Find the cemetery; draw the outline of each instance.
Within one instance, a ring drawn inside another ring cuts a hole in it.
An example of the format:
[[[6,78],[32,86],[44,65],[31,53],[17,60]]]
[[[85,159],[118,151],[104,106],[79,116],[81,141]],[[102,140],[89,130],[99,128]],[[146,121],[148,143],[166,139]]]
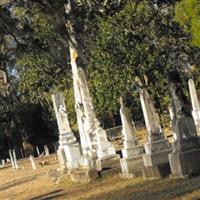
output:
[[[78,199],[91,200],[117,200],[194,199],[200,199],[200,67],[200,56],[199,1],[182,0],[178,1],[150,1],[146,0],[138,1],[127,0],[93,1],[60,0],[56,1],[15,0],[0,0],[0,141],[0,200],[43,200],[47,199],[74,200]]]

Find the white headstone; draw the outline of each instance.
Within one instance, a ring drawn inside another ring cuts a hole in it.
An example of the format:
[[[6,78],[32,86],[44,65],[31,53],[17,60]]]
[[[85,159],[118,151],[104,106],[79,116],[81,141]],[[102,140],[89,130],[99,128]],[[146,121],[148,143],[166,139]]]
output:
[[[2,164],[4,167],[6,163],[4,159],[2,159]]]
[[[44,145],[44,148],[45,156],[49,156],[49,150],[47,145]]]
[[[35,160],[33,156],[34,155],[30,155],[30,159],[32,167],[35,171],[36,168],[36,165]]]
[[[161,128],[159,119],[158,114],[157,114],[152,100],[149,94],[145,89],[141,89],[140,92],[140,97],[143,113],[147,130],[148,142],[152,142],[161,139],[163,139],[163,135],[161,131]]]
[[[131,119],[129,108],[125,106],[123,102],[123,98],[121,96],[120,101],[121,106],[120,111],[120,113],[122,124],[123,145],[122,154],[123,157],[120,160],[121,170],[122,172],[121,177],[126,178],[132,178],[136,173],[141,172],[141,169],[143,165],[142,155],[143,153],[143,148],[139,143],[137,138],[136,137],[136,130],[134,125]]]
[[[84,70],[82,68],[78,68],[77,65],[76,60],[78,56],[76,52],[73,48],[70,47],[71,62],[73,77],[74,89],[76,108],[78,124],[83,152],[85,154],[91,154],[88,156],[93,156],[95,149],[97,155],[99,159],[102,159],[103,157],[116,155],[115,149],[114,147],[108,140],[106,132],[101,126],[100,128],[100,123],[96,117],[94,110],[91,96],[89,90]]]
[[[171,126],[172,128],[172,124],[174,119],[174,114],[172,108],[172,107],[170,104],[169,107],[168,107],[171,121],[170,124],[171,122]],[[173,137],[173,141],[176,141],[177,139],[177,134],[172,130]]]
[[[38,146],[36,146],[36,150],[39,158],[40,155],[40,152]]]
[[[194,119],[197,130],[197,134],[200,135],[200,107],[198,99],[197,94],[195,87],[194,81],[191,79],[190,78],[188,82],[189,86],[190,98],[191,98],[192,106],[193,112],[192,110],[193,119]]]
[[[59,93],[53,94],[52,97],[54,108],[56,114],[57,122],[59,130],[59,143],[58,156],[60,164],[64,169],[65,166],[69,169],[78,168],[80,165],[82,159],[81,156],[80,147],[70,127],[70,125],[68,119],[66,108],[63,95],[60,91]]]
[[[20,168],[18,166],[16,155],[15,149],[13,149],[13,158],[15,169],[16,169]]]
[[[9,149],[9,153],[11,164],[13,169],[15,169],[15,166],[13,156],[12,151],[13,150]]]

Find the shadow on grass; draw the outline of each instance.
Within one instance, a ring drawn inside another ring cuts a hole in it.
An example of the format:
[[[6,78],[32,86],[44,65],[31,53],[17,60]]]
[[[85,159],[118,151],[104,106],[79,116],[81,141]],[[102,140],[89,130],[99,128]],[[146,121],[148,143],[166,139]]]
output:
[[[7,183],[1,186],[0,187],[0,191],[2,191],[8,189],[12,187],[17,186],[20,184],[21,184],[25,183],[30,182],[35,179],[35,176],[30,176],[25,178],[24,178],[14,181]]]
[[[56,198],[57,197],[61,196],[65,193],[64,192],[63,190],[55,190],[55,191],[44,194],[33,198],[27,200],[51,200],[52,198],[52,200]]]
[[[180,198],[187,194],[192,192],[198,189],[200,189],[200,177],[194,177],[196,178],[188,179],[170,179],[168,178],[156,180],[148,180],[138,184],[131,184],[123,188],[120,188],[112,190],[105,192],[102,191],[100,194],[90,196],[86,198],[82,198],[85,200],[135,200],[169,200],[173,198]],[[111,188],[114,185],[110,185]]]

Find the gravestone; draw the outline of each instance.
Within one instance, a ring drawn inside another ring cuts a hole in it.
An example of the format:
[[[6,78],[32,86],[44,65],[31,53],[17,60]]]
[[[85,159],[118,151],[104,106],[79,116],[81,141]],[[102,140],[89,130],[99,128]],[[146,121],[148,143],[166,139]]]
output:
[[[6,164],[6,163],[5,159],[2,159],[2,166],[5,166]]]
[[[191,79],[190,78],[188,82],[189,88],[190,96],[192,104],[192,114],[196,127],[198,136],[199,134],[200,136],[200,107],[198,99],[197,94],[195,87],[194,81]]]
[[[38,157],[40,157],[40,152],[38,146],[36,146],[36,149]]]
[[[171,170],[172,175],[181,177],[189,175],[193,175],[200,174],[200,167],[199,163],[200,159],[200,139],[197,135],[196,128],[192,114],[192,109],[190,104],[187,99],[186,95],[184,94],[181,82],[182,82],[180,75],[177,71],[171,71],[168,75],[168,79],[170,91],[172,102],[173,112],[174,116],[172,126],[174,131],[176,135],[176,140],[172,144],[172,153],[169,154],[169,158]]]
[[[83,69],[77,66],[77,62],[76,61],[78,58],[77,52],[71,47],[70,48],[71,58],[71,62],[73,77],[74,89],[76,108],[78,125],[80,134],[81,144],[83,151],[83,155],[87,158],[91,157],[95,161],[94,165],[99,171],[105,168],[119,167],[119,155],[117,155],[114,147],[110,141],[108,141],[107,135],[105,130],[100,126],[100,122],[96,117],[94,110],[93,105],[88,86],[85,73]]]
[[[35,171],[36,168],[36,163],[33,155],[30,155],[30,159],[32,167]]]
[[[62,169],[68,168],[66,169],[72,169],[80,167],[82,160],[80,146],[77,141],[70,127],[66,110],[63,94],[60,92],[52,95],[52,97],[54,108],[56,114],[57,122],[59,130],[59,147],[57,152],[60,165]]]
[[[175,141],[177,139],[177,135],[176,134],[173,130],[172,124],[174,119],[174,115],[172,106],[170,104],[168,108],[169,110],[170,118],[171,122],[170,120],[170,124],[172,131],[173,137],[172,141]]]
[[[13,169],[15,169],[14,159],[13,156],[12,149],[9,149],[8,153],[9,151],[10,161]]]
[[[16,169],[20,168],[18,166],[16,154],[15,149],[13,149],[13,160],[15,168]]]
[[[49,150],[47,145],[44,145],[44,148],[45,156],[49,156]]]
[[[158,115],[156,112],[153,101],[150,96],[146,89],[139,89],[142,108],[145,121],[145,123],[147,130],[147,141],[144,145],[145,150],[145,154],[143,156],[144,167],[143,168],[143,177],[146,178],[157,178],[168,175],[170,173],[170,169],[169,164],[168,155],[171,151],[171,146],[168,140],[165,138],[163,133],[161,127]]]
[[[123,158],[120,161],[122,173],[120,175],[121,178],[132,178],[142,172],[143,162],[142,156],[144,149],[139,143],[138,138],[136,138],[136,130],[134,125],[132,122],[129,110],[128,106],[127,108],[125,97],[121,97],[120,99],[121,109],[120,107],[120,112],[122,124],[123,145],[122,154]]]

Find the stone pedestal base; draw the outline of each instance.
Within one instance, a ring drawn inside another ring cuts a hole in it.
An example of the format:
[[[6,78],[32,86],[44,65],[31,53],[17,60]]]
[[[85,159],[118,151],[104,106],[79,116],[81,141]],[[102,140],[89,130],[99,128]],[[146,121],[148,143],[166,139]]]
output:
[[[78,145],[70,146],[66,145],[64,146],[60,146],[57,152],[58,158],[60,164],[60,168],[62,169],[66,169],[66,168],[70,169],[79,168],[81,165],[82,160],[80,152],[80,149]]]
[[[98,158],[96,161],[96,169],[99,171],[105,170],[116,169],[114,170],[119,172],[120,170],[120,156],[117,154],[111,156],[107,156],[101,159]]]
[[[200,159],[200,139],[196,137],[196,138],[185,141],[179,142],[177,150],[178,149],[180,149],[180,151],[175,151],[170,154],[169,155],[169,159],[172,175],[173,176],[177,176],[182,177],[186,176],[199,175],[200,173],[200,163],[199,165]],[[177,144],[175,144],[174,147],[175,150],[177,145]],[[193,145],[193,149],[192,147]]]
[[[87,183],[92,181],[93,180],[97,179],[99,177],[97,171],[98,170],[92,169],[74,169],[69,171],[69,176],[72,182],[79,183]]]
[[[66,164],[67,161],[66,156],[64,150],[65,149],[59,148],[57,151],[58,158],[60,169],[63,170],[67,169],[67,162]]]
[[[79,145],[75,145],[73,146],[63,146],[64,151],[67,159],[67,168],[70,169],[79,168],[81,165],[81,161],[82,161],[80,152],[80,148]]]
[[[99,158],[103,158],[109,156],[116,155],[116,152],[114,146],[112,146],[110,142],[109,143],[98,145],[102,147],[98,147],[97,152],[98,159]]]
[[[143,161],[144,165],[143,172],[143,177],[146,178],[157,178],[169,175],[170,173],[170,167],[169,163],[168,154],[171,153],[171,146],[168,141],[169,140],[164,139],[162,140],[161,140],[150,143],[145,144],[146,149],[145,147],[146,154],[143,155]]]
[[[120,177],[125,178],[129,178],[133,177],[132,178],[136,176],[141,174],[142,173],[143,163],[142,155],[140,155],[136,156],[127,158],[124,158],[120,159],[120,162],[122,174],[120,174]]]
[[[147,179],[156,178],[160,178],[168,176],[170,173],[170,167],[169,163],[162,163],[164,164],[160,164],[156,166],[143,166],[142,172],[143,176],[143,178]]]

